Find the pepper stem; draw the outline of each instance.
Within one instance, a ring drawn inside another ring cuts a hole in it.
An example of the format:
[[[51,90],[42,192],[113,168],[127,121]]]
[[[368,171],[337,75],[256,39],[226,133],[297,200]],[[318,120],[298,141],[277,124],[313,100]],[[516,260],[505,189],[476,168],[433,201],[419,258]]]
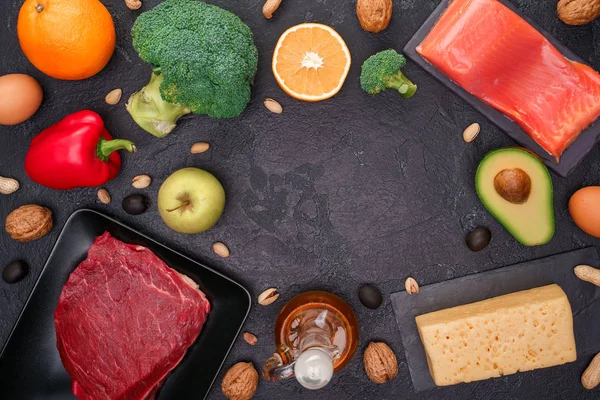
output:
[[[136,150],[135,144],[129,140],[121,139],[107,140],[102,138],[98,144],[97,151],[98,157],[104,161],[107,161],[110,155],[115,151],[122,150],[126,150],[131,153],[134,153]]]

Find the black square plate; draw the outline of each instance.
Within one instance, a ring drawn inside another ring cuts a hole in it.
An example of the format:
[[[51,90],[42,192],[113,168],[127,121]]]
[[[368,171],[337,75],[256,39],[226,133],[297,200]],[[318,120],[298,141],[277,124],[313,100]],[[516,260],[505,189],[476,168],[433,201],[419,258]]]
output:
[[[159,392],[158,399],[201,399],[206,397],[250,310],[251,300],[249,293],[244,287],[217,272],[178,253],[134,230],[106,216],[92,210],[79,210],[69,218],[0,356],[0,385],[3,399],[75,399],[71,392],[71,379],[63,366],[57,349],[53,316],[62,289],[70,274],[87,256],[87,252],[96,237],[107,231],[116,238],[126,243],[142,245],[150,249],[169,266],[193,279],[206,295],[211,305],[211,312],[197,340],[189,349],[182,361],[172,372]]]
[[[415,317],[427,313],[483,300],[507,294],[555,283],[561,287],[566,294],[571,304],[578,358],[600,352],[600,323],[595,323],[596,317],[600,312],[600,288],[590,283],[581,281],[572,271],[575,266],[583,264],[600,267],[600,259],[594,247],[582,249],[492,270],[421,287],[418,294],[409,295],[405,292],[392,293],[391,299],[400,332],[408,366],[415,391],[421,391],[436,387],[430,374],[425,353],[416,324]],[[520,372],[520,374],[539,374],[539,371]]]
[[[499,111],[486,104],[462,88],[416,52],[416,48],[425,38],[448,6],[452,0],[442,0],[440,4],[406,45],[403,51],[411,59],[462,98],[467,101],[470,105],[503,130],[514,140],[522,146],[533,151],[544,160],[547,166],[562,177],[567,177],[593,148],[600,138],[600,125],[598,121],[583,131],[580,135],[562,155],[559,164],[516,123]],[[498,0],[530,24],[552,43],[567,59],[586,64],[583,60],[521,13],[508,0]]]

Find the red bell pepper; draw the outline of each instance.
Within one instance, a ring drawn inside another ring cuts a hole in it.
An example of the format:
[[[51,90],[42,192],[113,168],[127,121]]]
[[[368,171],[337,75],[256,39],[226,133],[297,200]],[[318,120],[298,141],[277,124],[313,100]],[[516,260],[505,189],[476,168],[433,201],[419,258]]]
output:
[[[91,187],[101,185],[117,176],[121,166],[121,156],[115,151],[123,149],[134,153],[136,149],[133,142],[121,139],[113,139],[104,126],[103,120],[96,112],[84,110],[69,115],[56,124],[44,130],[31,141],[30,148],[25,159],[25,171],[32,180],[42,185],[55,189],[67,190],[79,187]]]

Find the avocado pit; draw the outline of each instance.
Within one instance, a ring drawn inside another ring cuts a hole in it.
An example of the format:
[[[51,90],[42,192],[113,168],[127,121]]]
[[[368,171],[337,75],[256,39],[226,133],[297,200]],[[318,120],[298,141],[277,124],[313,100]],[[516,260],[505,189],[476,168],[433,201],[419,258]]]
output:
[[[497,193],[505,200],[513,204],[522,204],[526,203],[531,193],[531,178],[526,172],[519,168],[513,168],[509,169],[504,169],[495,176],[494,181],[494,187]]]

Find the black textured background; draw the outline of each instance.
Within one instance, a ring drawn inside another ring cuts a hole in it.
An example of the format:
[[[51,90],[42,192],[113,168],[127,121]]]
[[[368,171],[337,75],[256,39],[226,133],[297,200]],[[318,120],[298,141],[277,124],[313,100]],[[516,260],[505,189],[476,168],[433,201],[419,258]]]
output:
[[[600,244],[577,229],[567,214],[568,197],[581,186],[600,184],[600,151],[596,147],[568,180],[553,175],[555,190],[556,236],[547,246],[523,248],[486,212],[476,197],[472,179],[478,162],[488,150],[515,144],[450,91],[411,63],[404,72],[420,86],[417,95],[408,101],[391,92],[372,98],[360,90],[358,79],[361,62],[372,53],[392,47],[400,50],[439,2],[435,0],[394,0],[394,16],[388,29],[377,36],[361,31],[355,16],[353,1],[329,0],[305,1],[285,0],[271,22],[261,15],[262,1],[213,1],[241,16],[254,32],[261,59],[251,104],[239,119],[215,120],[200,116],[186,119],[172,135],[159,140],[137,128],[122,104],[108,107],[102,99],[113,88],[123,88],[125,98],[146,83],[151,69],[140,61],[130,45],[129,30],[139,12],[129,11],[121,0],[103,0],[114,17],[118,35],[116,52],[104,71],[88,80],[72,82],[54,80],[38,72],[21,53],[15,32],[20,0],[0,1],[0,74],[28,73],[40,80],[46,97],[36,116],[17,127],[0,127],[0,175],[18,178],[22,185],[20,192],[0,198],[0,220],[21,204],[37,203],[53,209],[56,227],[40,241],[23,244],[12,241],[5,232],[0,232],[0,265],[20,258],[28,261],[32,272],[23,282],[10,286],[0,280],[0,341],[4,343],[67,217],[76,209],[88,207],[107,213],[182,252],[211,265],[246,285],[255,297],[266,287],[277,286],[283,295],[272,307],[253,307],[245,328],[259,336],[259,343],[252,348],[239,339],[209,397],[221,400],[220,383],[225,370],[239,360],[251,360],[259,370],[273,350],[272,329],[277,312],[290,297],[310,289],[325,289],[345,297],[355,309],[361,325],[361,342],[355,359],[320,392],[308,392],[292,380],[279,383],[260,381],[256,399],[338,398],[343,399],[591,399],[600,397],[600,391],[586,392],[578,381],[591,356],[569,365],[455,387],[436,389],[417,395],[413,392],[388,294],[403,289],[406,276],[413,276],[423,285],[594,244]],[[85,108],[100,112],[113,135],[136,141],[138,153],[125,156],[121,175],[106,185],[114,200],[110,205],[98,204],[95,188],[57,192],[31,182],[23,172],[23,159],[33,135],[70,113]],[[306,21],[322,22],[335,28],[346,40],[353,57],[353,66],[341,92],[328,101],[311,105],[291,99],[279,89],[271,73],[270,61],[275,43],[285,28]],[[223,183],[229,198],[223,219],[209,232],[189,237],[172,232],[161,221],[154,202],[149,212],[135,218],[120,209],[122,197],[138,191],[130,186],[131,177],[145,172],[153,177],[153,185],[142,191],[155,201],[159,186],[170,173],[184,166],[197,166],[213,172]],[[600,21],[581,27],[567,27],[555,17],[555,1],[519,0],[513,4],[591,64],[600,70]],[[400,361],[400,375],[390,383],[376,386],[367,379],[362,366],[362,350],[374,339],[388,342]],[[490,247],[473,254],[464,245],[464,234],[477,225],[489,225],[494,235]],[[376,311],[366,310],[354,294],[364,282],[374,282],[385,294],[385,304]],[[461,131],[473,121],[482,124],[482,134],[471,145],[462,142]],[[232,250],[231,258],[222,261],[211,252],[212,242],[222,239]],[[283,105],[284,113],[276,117],[261,105],[265,97],[273,97]],[[190,144],[207,140],[213,147],[206,154],[190,155]],[[160,1],[145,0],[142,12]]]

